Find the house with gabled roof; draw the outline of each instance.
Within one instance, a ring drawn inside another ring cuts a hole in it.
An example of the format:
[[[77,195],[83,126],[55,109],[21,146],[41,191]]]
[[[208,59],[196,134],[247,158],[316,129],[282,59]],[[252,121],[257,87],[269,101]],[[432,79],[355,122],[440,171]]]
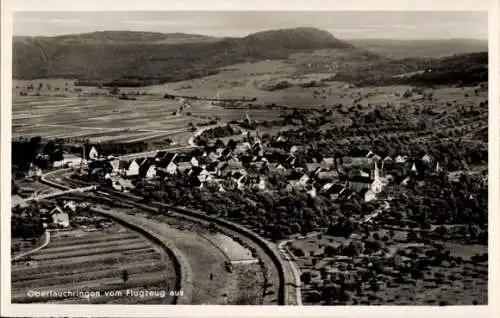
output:
[[[339,178],[339,174],[338,171],[332,170],[328,170],[330,171],[319,171],[316,176],[317,179],[322,180],[335,180]]]
[[[305,168],[306,172],[307,173],[311,175],[317,175],[322,169],[320,164],[318,163],[307,163]]]
[[[139,175],[139,164],[135,161],[137,160],[132,160],[129,164],[125,172],[125,175],[130,177],[131,176],[135,176]]]
[[[244,153],[248,151],[253,148],[249,142],[241,142],[243,143],[238,143],[235,150],[235,153]]]
[[[316,197],[317,195],[317,191],[314,185],[310,184],[311,185],[307,185],[306,188],[307,194],[312,197]]]
[[[190,161],[189,159],[189,161],[193,167],[197,167],[201,164],[200,163],[196,157],[192,157]]]
[[[407,159],[408,159],[407,156],[398,155],[394,160],[395,163],[397,163],[401,164],[406,163]]]
[[[325,170],[329,170],[330,169],[334,166],[335,166],[335,161],[333,157],[329,157],[327,158],[323,158],[321,162],[320,163],[320,167]]]
[[[432,163],[432,157],[430,155],[426,154],[420,159],[425,163],[428,164]]]
[[[179,167],[173,162],[169,162],[167,166],[165,167],[164,171],[167,173],[171,175],[176,175],[178,173]]]
[[[339,194],[347,188],[342,184],[340,183],[335,183],[331,182],[333,183],[326,183],[319,192],[323,194],[323,195],[330,196],[336,198],[338,195]]]
[[[69,217],[68,213],[63,211],[59,206],[54,207],[49,213],[52,218],[52,223],[63,227],[69,227],[70,223],[69,222]]]
[[[38,177],[42,176],[42,169],[41,169],[37,166],[32,163],[31,162],[30,167],[28,172],[28,176],[31,177]]]
[[[286,167],[283,164],[279,163],[268,163],[265,167],[269,172],[270,173],[286,173],[287,171]]]

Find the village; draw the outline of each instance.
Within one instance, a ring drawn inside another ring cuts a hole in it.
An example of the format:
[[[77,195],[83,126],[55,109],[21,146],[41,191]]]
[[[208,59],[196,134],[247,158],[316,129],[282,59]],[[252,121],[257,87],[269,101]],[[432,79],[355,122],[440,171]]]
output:
[[[333,157],[304,163],[304,147],[292,146],[288,151],[269,144],[279,145],[284,138],[280,136],[269,137],[245,133],[239,142],[231,141],[226,144],[219,140],[204,148],[188,152],[179,152],[159,151],[155,156],[125,161],[106,154],[99,154],[95,146],[86,153],[89,168],[79,169],[79,161],[73,161],[72,165],[75,170],[75,177],[109,186],[117,191],[126,192],[133,190],[139,179],[151,185],[163,180],[183,178],[191,188],[201,188],[209,186],[216,186],[219,192],[253,189],[270,192],[284,188],[288,191],[303,191],[311,197],[323,196],[332,200],[345,201],[355,196],[365,202],[391,198],[383,190],[389,185],[405,186],[410,180],[423,180],[425,171],[435,175],[443,173],[438,162],[434,161],[429,155],[425,154],[420,158],[409,158],[402,153],[394,158],[388,157],[382,158],[370,151],[358,157]],[[280,175],[285,182],[275,183],[269,175]]]

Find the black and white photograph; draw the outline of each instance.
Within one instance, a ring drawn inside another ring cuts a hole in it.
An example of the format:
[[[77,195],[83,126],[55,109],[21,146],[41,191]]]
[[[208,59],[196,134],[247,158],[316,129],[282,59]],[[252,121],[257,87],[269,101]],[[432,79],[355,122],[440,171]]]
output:
[[[12,87],[2,87],[11,90],[10,179],[10,276],[10,303],[26,305],[198,305],[335,306],[485,306],[494,300],[488,298],[488,193],[489,79],[488,11],[286,11],[277,11],[117,11],[16,11],[12,19]]]

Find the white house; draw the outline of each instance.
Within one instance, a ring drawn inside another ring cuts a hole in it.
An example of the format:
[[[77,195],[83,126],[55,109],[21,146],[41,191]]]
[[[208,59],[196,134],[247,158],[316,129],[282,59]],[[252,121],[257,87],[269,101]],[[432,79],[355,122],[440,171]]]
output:
[[[128,176],[137,176],[139,173],[139,167],[140,167],[138,163],[134,160],[129,164],[129,165],[125,173],[127,177]]]
[[[299,183],[301,185],[306,185],[310,178],[309,177],[307,174],[305,174],[300,178]]]
[[[323,158],[320,164],[320,166],[324,169],[328,169],[335,165],[333,164],[335,163],[334,158]]]
[[[372,189],[368,189],[365,194],[364,196],[364,200],[365,202],[369,202],[375,200],[376,198],[376,194]]]
[[[407,159],[405,155],[404,157],[400,155],[399,155],[395,158],[395,162],[398,163],[405,163]]]
[[[312,187],[306,192],[312,197],[316,197],[317,193],[316,188],[314,186],[310,186]]]
[[[291,147],[289,153],[293,155],[294,154],[298,151],[298,147],[295,145]]]
[[[156,175],[156,167],[155,165],[151,165],[146,172],[145,177],[147,179],[151,179],[155,177]]]
[[[432,162],[432,158],[427,154],[426,154],[422,157],[422,161],[428,164]]]
[[[31,162],[30,167],[28,174],[31,177],[38,177],[42,175],[42,170],[38,167],[32,163]]]
[[[167,165],[166,169],[165,169],[168,174],[172,175],[176,175],[177,173],[178,166],[173,162],[171,162]]]
[[[412,173],[413,172],[417,172],[418,171],[416,166],[414,162],[411,168]]]
[[[95,147],[92,147],[90,151],[89,152],[89,159],[92,160],[97,160],[98,158],[98,153]]]
[[[50,214],[52,218],[53,224],[59,225],[63,227],[68,227],[69,225],[69,217],[67,213],[57,206],[50,212]]]
[[[191,165],[194,167],[198,167],[199,165],[199,161],[194,157],[192,157],[190,161]]]
[[[275,140],[278,142],[283,142],[287,141],[287,138],[285,136],[281,135]]]
[[[250,143],[248,142],[242,142],[244,143],[239,143],[236,148],[236,152],[238,153],[245,152],[251,149],[252,147]]]

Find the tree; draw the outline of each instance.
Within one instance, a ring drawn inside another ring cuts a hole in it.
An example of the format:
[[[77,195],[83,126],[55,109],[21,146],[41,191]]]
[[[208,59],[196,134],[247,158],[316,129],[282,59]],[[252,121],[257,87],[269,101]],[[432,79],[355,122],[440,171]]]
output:
[[[309,284],[311,281],[312,280],[312,276],[311,272],[306,272],[302,273],[301,277],[301,281],[305,284]]]
[[[123,282],[127,282],[129,278],[129,274],[127,270],[123,270],[122,274],[122,278]]]
[[[447,235],[448,234],[448,230],[445,226],[441,225],[442,226],[438,226],[435,230],[435,233],[441,237],[443,237]]]

